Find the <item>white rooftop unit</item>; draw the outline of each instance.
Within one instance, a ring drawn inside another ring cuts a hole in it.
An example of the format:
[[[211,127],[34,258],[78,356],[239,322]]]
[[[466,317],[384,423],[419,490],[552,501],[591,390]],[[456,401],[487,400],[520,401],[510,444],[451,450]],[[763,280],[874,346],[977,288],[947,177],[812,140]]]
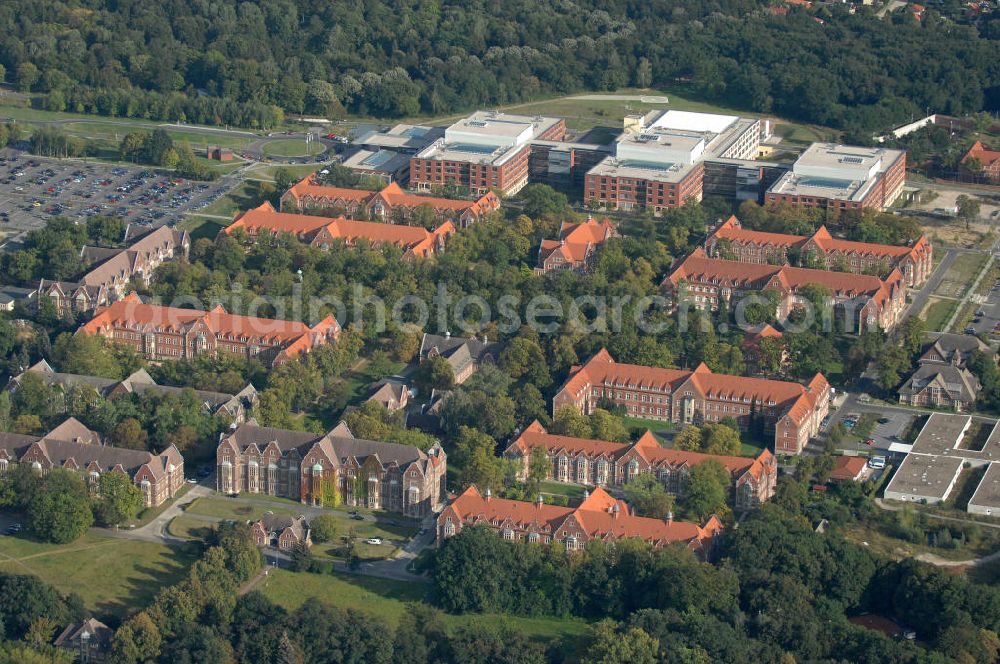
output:
[[[522,145],[534,137],[535,127],[533,123],[516,116],[507,117],[499,113],[476,113],[472,117],[460,120],[446,129],[444,141],[448,144],[462,144],[482,146],[507,147]]]
[[[700,158],[705,149],[705,140],[699,137],[675,134],[662,131],[647,131],[637,134],[624,134],[616,144],[615,155],[620,161],[630,161],[663,164],[692,164]]]
[[[846,181],[866,181],[875,176],[882,168],[882,149],[855,147],[823,143],[816,143],[809,147],[794,164],[793,171],[797,176]]]
[[[691,112],[687,111],[669,110],[661,115],[649,125],[649,129],[661,128],[700,132],[708,132],[716,134],[721,134],[738,120],[737,116]]]

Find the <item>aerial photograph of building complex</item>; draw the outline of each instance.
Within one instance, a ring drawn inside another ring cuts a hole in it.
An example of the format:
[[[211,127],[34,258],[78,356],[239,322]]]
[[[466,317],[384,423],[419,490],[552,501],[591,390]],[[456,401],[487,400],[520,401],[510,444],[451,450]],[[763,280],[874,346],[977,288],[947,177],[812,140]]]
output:
[[[989,664],[1000,660],[1000,1],[821,0],[410,2],[8,0],[0,5],[0,435],[0,664],[743,664]]]

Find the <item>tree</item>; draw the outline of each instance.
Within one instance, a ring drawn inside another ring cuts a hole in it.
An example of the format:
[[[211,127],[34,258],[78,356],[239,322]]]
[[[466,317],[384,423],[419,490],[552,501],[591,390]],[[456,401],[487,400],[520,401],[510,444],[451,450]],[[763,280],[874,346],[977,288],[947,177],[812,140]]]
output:
[[[141,611],[125,621],[115,633],[111,642],[109,657],[110,664],[136,664],[153,660],[159,656],[163,641],[159,628],[146,611]]]
[[[287,168],[280,167],[275,170],[274,175],[276,190],[280,193],[284,192],[295,182],[295,178]]]
[[[429,392],[433,389],[442,390],[452,389],[455,377],[454,371],[446,359],[441,356],[435,356],[421,362],[414,374],[414,381],[424,392]]]
[[[652,637],[640,628],[633,627],[622,631],[617,630],[615,621],[605,620],[589,627],[591,642],[587,650],[587,656],[580,661],[584,664],[656,664],[660,661],[659,656],[660,645],[658,640]]]
[[[678,450],[693,451],[701,451],[702,447],[702,431],[696,426],[692,425],[688,425],[675,436],[673,443],[673,448]]]
[[[27,507],[27,524],[30,530],[42,540],[62,544],[74,541],[84,534],[94,521],[93,514],[90,507],[88,491],[80,475],[76,472],[55,467],[43,476]]]
[[[741,444],[740,436],[738,430],[723,423],[711,423],[705,425],[702,430],[702,440],[701,451],[711,454],[735,456],[739,455]]]
[[[567,436],[581,438],[586,438],[590,437],[592,430],[590,421],[588,417],[582,414],[575,408],[571,406],[563,406],[556,413],[550,428],[550,433]]]
[[[62,333],[56,340],[52,348],[52,357],[62,372],[114,379],[125,378],[123,367],[113,349],[99,335]]]
[[[727,498],[730,494],[730,486],[731,482],[729,472],[720,462],[713,460],[707,460],[695,465],[692,469],[678,501],[686,516],[698,521],[702,521],[711,515],[719,512],[725,508]]]
[[[972,197],[961,193],[956,200],[958,217],[965,222],[966,229],[968,229],[971,222],[979,218],[981,208],[981,204],[978,198]]]
[[[114,470],[101,474],[99,481],[99,490],[100,496],[95,507],[95,511],[99,522],[105,526],[116,525],[134,518],[143,506],[143,496],[141,491],[125,473]]]
[[[625,485],[623,489],[627,502],[634,507],[640,515],[653,518],[664,519],[672,515],[674,503],[674,497],[668,493],[662,483],[652,473],[641,473]]]
[[[37,67],[32,62],[24,62],[17,66],[16,72],[17,86],[19,91],[24,92],[30,92],[40,78],[40,73]]]
[[[531,449],[527,474],[527,478],[530,484],[537,490],[540,485],[548,476],[551,471],[551,465],[545,448],[541,446],[536,446]]]
[[[306,572],[311,569],[313,562],[313,557],[309,546],[304,542],[297,542],[292,548],[290,555],[292,569],[297,572]]]
[[[324,514],[313,518],[309,525],[312,540],[318,543],[322,543],[334,541],[337,535],[338,529],[338,520],[331,515]]]
[[[142,428],[142,424],[136,418],[126,418],[117,424],[112,434],[111,439],[114,445],[121,447],[132,449],[143,450],[147,448],[148,433]]]
[[[13,432],[18,434],[29,435],[40,433],[43,428],[42,422],[37,415],[28,414],[18,415],[13,424]]]
[[[564,217],[570,210],[567,196],[563,193],[557,191],[547,184],[535,183],[525,187],[522,194],[524,205],[523,210],[526,215],[534,219],[545,217]]]

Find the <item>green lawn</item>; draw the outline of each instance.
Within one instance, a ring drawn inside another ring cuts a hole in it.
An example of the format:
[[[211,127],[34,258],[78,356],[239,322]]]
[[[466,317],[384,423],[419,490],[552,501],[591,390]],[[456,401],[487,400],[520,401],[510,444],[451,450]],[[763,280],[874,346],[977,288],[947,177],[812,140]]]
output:
[[[210,534],[213,529],[214,524],[187,516],[182,515],[172,519],[168,525],[167,531],[171,536],[187,539],[203,540]]]
[[[261,181],[245,181],[208,206],[201,210],[201,214],[209,216],[219,216],[231,219],[235,214],[256,207],[268,198],[268,192],[263,191]]]
[[[218,235],[220,231],[228,225],[220,219],[210,218],[196,215],[192,215],[185,218],[182,222],[178,224],[178,228],[189,231],[192,241],[205,238],[214,240]]]
[[[152,131],[156,123],[152,123],[147,127],[125,124],[115,121],[89,122],[72,122],[61,125],[67,133],[73,135],[89,139],[106,140],[119,143],[126,133],[137,130]],[[245,147],[254,140],[254,137],[237,137],[221,133],[210,133],[167,128],[167,132],[175,143],[189,143],[196,154],[203,154],[207,146],[219,146],[237,149]]]
[[[260,519],[268,510],[276,514],[291,515],[297,515],[294,510],[276,506],[269,506],[254,504],[250,504],[229,498],[217,498],[203,497],[192,502],[185,511],[187,513],[241,521]]]
[[[271,572],[259,589],[274,602],[292,611],[311,597],[335,606],[366,611],[382,618],[395,627],[400,617],[407,609],[407,602],[428,602],[430,589],[428,584],[404,582],[360,576],[336,574],[326,575],[298,573],[280,569]],[[587,623],[578,619],[503,616],[494,614],[472,614],[459,616],[445,615],[445,622],[452,629],[476,620],[491,622],[504,621],[512,628],[532,638],[541,640],[583,635]]]
[[[582,498],[582,494],[587,489],[584,486],[553,481],[543,481],[540,486],[540,493],[548,495],[565,496],[571,499],[577,499]]]
[[[100,617],[122,617],[130,610],[148,605],[161,587],[173,584],[181,579],[195,558],[192,553],[179,549],[142,541],[100,537],[88,534],[70,545],[57,545],[34,542],[21,537],[0,536],[0,571],[33,574],[65,593],[75,592],[81,596],[88,610]]]
[[[297,138],[289,138],[270,141],[264,144],[263,150],[266,155],[285,157],[311,156],[320,153],[324,149],[324,145],[318,141],[314,141],[307,144],[305,139]]]
[[[399,548],[389,544],[378,545],[367,544],[362,538],[355,542],[355,554],[363,561],[383,560],[389,557]],[[344,543],[340,537],[338,541],[319,544],[314,543],[311,549],[313,555],[321,558],[344,559],[342,552]]]
[[[621,418],[626,427],[630,429],[637,429],[649,430],[656,434],[676,429],[678,425],[671,422],[644,419],[636,417],[626,416]]]
[[[964,254],[951,265],[941,283],[935,291],[935,295],[955,297],[959,297],[965,294],[978,274],[982,269],[988,257],[985,253]]]
[[[280,168],[284,169],[297,179],[301,179],[322,169],[323,164],[319,163],[311,164],[287,165],[262,165],[253,167],[245,173],[245,179],[273,182],[275,181],[274,173]]]
[[[954,300],[941,300],[932,297],[928,299],[928,305],[920,315],[925,320],[927,329],[933,331],[940,331],[948,321],[957,306],[958,301]]]

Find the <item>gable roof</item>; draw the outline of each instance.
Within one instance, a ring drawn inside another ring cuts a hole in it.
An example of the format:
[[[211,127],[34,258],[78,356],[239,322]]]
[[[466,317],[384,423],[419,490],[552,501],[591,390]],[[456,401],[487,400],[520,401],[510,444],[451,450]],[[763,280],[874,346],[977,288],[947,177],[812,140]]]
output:
[[[229,314],[219,305],[209,311],[177,308],[146,304],[133,292],[126,297],[96,311],[94,317],[79,329],[77,333],[94,334],[106,333],[117,326],[144,332],[162,331],[185,334],[198,324],[202,324],[210,331],[221,336],[256,338],[274,345],[285,345],[284,353],[289,356],[308,349],[312,344],[312,333],[327,334],[330,330],[340,331],[336,320],[329,316],[311,328],[299,321],[277,320]]]
[[[654,544],[684,542],[695,548],[721,530],[721,524],[713,516],[703,527],[691,522],[658,519],[635,516],[624,501],[616,500],[599,486],[576,508],[482,496],[474,485],[470,485],[464,492],[453,500],[450,507],[463,522],[471,518],[475,521],[506,523],[522,528],[528,528],[535,524],[548,527],[550,533],[554,533],[572,516],[591,539],[605,539],[638,538]]]
[[[306,197],[341,201],[369,206],[380,199],[391,207],[416,208],[428,204],[439,214],[457,213],[459,215],[470,213],[477,215],[500,208],[500,201],[494,192],[488,192],[475,200],[452,199],[422,195],[405,191],[394,181],[379,191],[375,192],[368,190],[337,187],[320,184],[313,173],[304,178],[289,189],[284,196],[298,200]]]
[[[829,386],[823,374],[817,374],[807,386],[792,382],[712,373],[703,363],[693,371],[617,363],[603,347],[587,363],[571,374],[559,391],[578,394],[589,385],[620,385],[638,388],[655,389],[674,391],[687,381],[708,397],[716,398],[722,396],[729,400],[747,400],[751,403],[758,400],[769,405],[778,405],[787,409],[786,413],[797,422],[801,422],[815,404],[816,400]]]
[[[560,254],[567,263],[580,263],[585,262],[593,249],[603,244],[610,238],[617,234],[614,224],[607,218],[600,221],[589,219],[584,223],[563,222],[560,228],[560,240],[542,240],[539,253],[539,263],[543,263],[550,256],[556,253]]]
[[[889,289],[903,279],[897,268],[883,281],[878,276],[786,266],[777,266],[713,258],[709,258],[701,248],[697,248],[661,282],[675,287],[682,281],[710,281],[725,285],[749,287],[763,289],[777,285],[781,291],[792,292],[811,284],[819,284],[829,288],[834,295],[840,297],[868,296],[879,301],[889,297]]]
[[[768,245],[785,249],[793,248],[801,248],[808,244],[812,244],[824,252],[833,251],[873,255],[896,261],[908,256],[918,254],[930,247],[926,236],[922,236],[911,246],[901,246],[870,243],[833,238],[825,226],[821,226],[810,236],[802,236],[745,229],[734,215],[732,216],[714,230],[706,241],[706,245],[718,240],[762,246]]]

